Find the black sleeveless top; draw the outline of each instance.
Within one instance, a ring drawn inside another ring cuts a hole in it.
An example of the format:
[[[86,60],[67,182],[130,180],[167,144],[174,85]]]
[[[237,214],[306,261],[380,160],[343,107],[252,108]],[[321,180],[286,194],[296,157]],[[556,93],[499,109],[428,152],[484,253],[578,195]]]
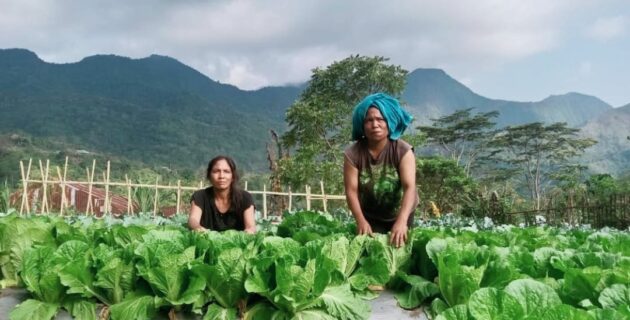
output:
[[[254,204],[251,194],[243,190],[237,190],[240,194],[241,199],[239,208],[235,208],[233,204],[225,213],[220,212],[215,203],[213,190],[212,186],[207,188],[199,190],[194,193],[191,198],[191,201],[201,208],[202,214],[200,221],[201,226],[207,229],[219,231],[229,230],[227,229],[241,230],[245,230],[244,221],[244,211]]]

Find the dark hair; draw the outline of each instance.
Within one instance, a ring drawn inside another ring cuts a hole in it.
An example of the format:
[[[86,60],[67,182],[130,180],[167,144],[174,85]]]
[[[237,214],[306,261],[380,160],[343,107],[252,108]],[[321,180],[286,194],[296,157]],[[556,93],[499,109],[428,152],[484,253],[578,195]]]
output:
[[[236,166],[235,161],[230,157],[222,155],[219,155],[210,160],[206,172],[206,178],[211,182],[210,178],[212,169],[216,164],[219,160],[225,160],[230,168],[232,172],[232,181],[230,185],[230,208],[234,208],[237,210],[241,210],[241,205],[242,199],[240,189],[238,186],[239,176]],[[214,198],[214,191],[212,195]]]

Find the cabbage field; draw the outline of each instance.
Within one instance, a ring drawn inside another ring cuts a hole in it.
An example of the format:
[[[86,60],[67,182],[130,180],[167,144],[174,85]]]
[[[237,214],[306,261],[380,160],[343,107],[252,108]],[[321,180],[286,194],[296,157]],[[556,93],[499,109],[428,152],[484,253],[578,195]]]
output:
[[[25,287],[31,296],[10,312],[8,319],[52,319],[62,308],[77,319],[154,319],[157,315],[175,318],[179,314],[196,314],[205,319],[369,319],[370,303],[384,289],[394,292],[400,308],[411,309],[422,307],[435,319],[447,320],[484,319],[590,319],[599,320],[630,319],[630,234],[626,231],[536,227],[490,226],[486,228],[467,228],[439,225],[417,227],[411,231],[406,246],[396,248],[388,245],[388,235],[356,236],[352,225],[315,212],[304,211],[289,215],[278,225],[261,226],[255,236],[236,231],[199,233],[189,231],[181,219],[156,221],[133,219],[34,216],[20,217],[13,214],[0,216],[0,263],[2,287]]]

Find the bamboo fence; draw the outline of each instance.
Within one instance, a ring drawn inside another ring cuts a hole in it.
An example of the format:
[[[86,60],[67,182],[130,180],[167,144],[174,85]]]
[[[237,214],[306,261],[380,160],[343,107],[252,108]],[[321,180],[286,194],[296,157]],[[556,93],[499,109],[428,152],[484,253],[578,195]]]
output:
[[[85,210],[85,215],[95,215],[95,209],[93,203],[95,187],[104,188],[103,216],[112,214],[112,194],[110,187],[126,188],[127,213],[134,214],[134,206],[132,196],[132,188],[146,188],[154,191],[152,212],[154,216],[158,214],[158,201],[160,192],[176,191],[176,214],[182,213],[182,192],[199,190],[205,186],[202,180],[195,186],[183,186],[181,180],[177,180],[177,185],[160,185],[157,177],[154,184],[132,183],[126,174],[125,181],[114,181],[110,180],[111,170],[110,161],[107,161],[106,169],[102,174],[102,181],[95,180],[96,161],[93,160],[91,168],[86,168],[86,181],[67,180],[68,164],[68,157],[66,157],[63,169],[56,166],[57,178],[50,177],[50,161],[46,159],[45,164],[39,159],[39,168],[40,178],[35,180],[32,176],[33,160],[29,158],[28,165],[20,160],[20,169],[22,185],[22,194],[19,214],[32,213],[33,206],[39,199],[39,214],[49,214],[51,210],[51,199],[48,199],[48,188],[59,187],[61,195],[59,203],[59,214],[63,216],[65,210],[69,208],[66,192],[66,186],[73,185],[86,185],[88,189],[87,202]],[[245,188],[251,195],[262,195],[262,212],[263,218],[268,218],[268,197],[273,196],[283,196],[288,197],[288,211],[293,210],[293,199],[297,197],[305,197],[306,209],[310,210],[313,201],[322,201],[323,211],[327,212],[329,200],[346,200],[344,195],[329,195],[325,193],[324,183],[320,181],[320,193],[312,193],[310,186],[306,185],[303,192],[293,192],[289,186],[288,192],[268,191],[265,184],[262,191],[248,189],[248,183],[245,181]],[[29,196],[29,184],[41,185],[41,196],[37,195]]]

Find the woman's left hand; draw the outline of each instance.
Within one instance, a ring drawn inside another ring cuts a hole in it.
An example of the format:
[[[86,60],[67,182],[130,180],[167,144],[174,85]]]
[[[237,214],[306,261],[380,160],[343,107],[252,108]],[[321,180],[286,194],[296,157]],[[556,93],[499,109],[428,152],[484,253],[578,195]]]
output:
[[[391,230],[390,237],[390,244],[396,247],[400,247],[404,245],[407,240],[408,227],[406,223],[404,223],[396,222],[393,226]]]

